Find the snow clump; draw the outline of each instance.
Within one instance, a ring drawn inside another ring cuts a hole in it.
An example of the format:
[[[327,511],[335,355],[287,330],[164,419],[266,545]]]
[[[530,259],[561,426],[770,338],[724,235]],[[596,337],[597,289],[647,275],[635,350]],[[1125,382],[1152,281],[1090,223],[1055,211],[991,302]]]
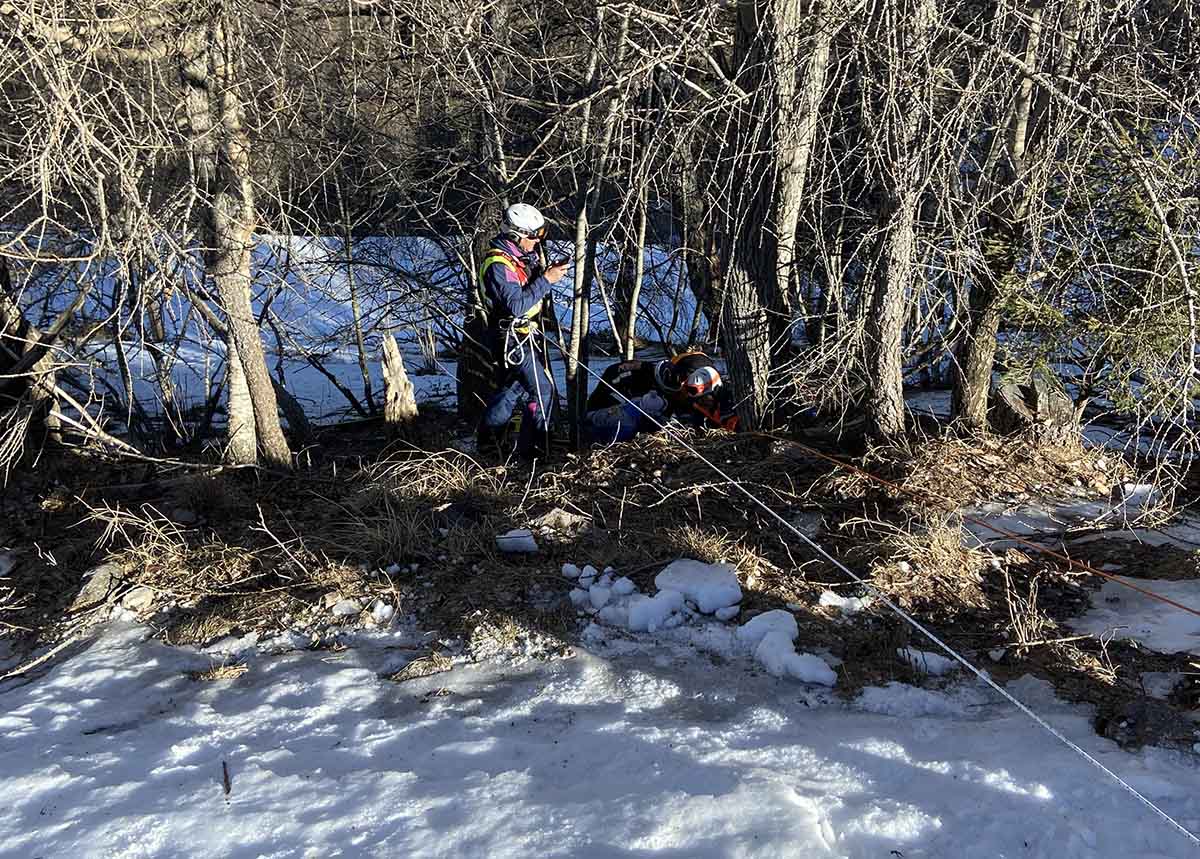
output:
[[[720,609],[735,605],[741,602],[742,594],[734,569],[724,564],[708,564],[688,559],[680,559],[670,564],[655,577],[655,584],[661,590],[676,590],[697,606],[699,611],[710,615]]]
[[[871,597],[842,597],[832,591],[826,590],[820,595],[819,602],[820,606],[836,608],[844,615],[851,616],[869,607],[873,601]]]
[[[534,553],[538,552],[538,545],[529,529],[514,529],[496,537],[497,546],[500,551],[508,553]]]

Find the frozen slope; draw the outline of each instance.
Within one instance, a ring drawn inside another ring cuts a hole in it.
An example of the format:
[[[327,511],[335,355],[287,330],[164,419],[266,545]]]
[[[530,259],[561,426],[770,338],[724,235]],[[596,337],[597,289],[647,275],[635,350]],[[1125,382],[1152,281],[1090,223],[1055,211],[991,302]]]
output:
[[[574,659],[517,666],[477,665],[399,685],[377,678],[397,652],[368,647],[253,658],[250,671],[234,681],[194,682],[183,672],[209,666],[209,657],[144,640],[142,628],[116,625],[42,678],[0,692],[0,785],[9,807],[0,819],[0,853],[6,856],[239,857],[895,857],[1191,857],[1196,849],[1058,742],[974,686],[945,694],[899,686],[873,690],[860,707],[844,707],[826,693],[669,646],[607,660],[580,650]],[[1130,756],[1092,733],[1084,712],[1056,702],[1041,684],[1026,680],[1015,690],[1068,734],[1194,829],[1200,827],[1200,775],[1191,758],[1153,750]]]

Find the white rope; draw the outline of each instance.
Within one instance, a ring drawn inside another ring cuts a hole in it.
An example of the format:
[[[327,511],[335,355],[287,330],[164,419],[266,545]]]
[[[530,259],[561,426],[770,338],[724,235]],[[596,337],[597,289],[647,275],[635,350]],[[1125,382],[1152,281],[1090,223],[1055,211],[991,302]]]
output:
[[[607,387],[619,398],[632,406],[678,442],[694,456],[706,464],[770,516],[857,583],[870,591],[891,610],[913,627],[918,630],[950,656],[1048,732],[1112,779],[1171,826],[1199,847],[1200,841],[1198,837],[1102,763],[1068,738],[961,655],[949,645],[892,601],[872,583],[856,574],[814,541],[786,520],[744,486],[697,450],[669,426],[647,412],[580,361],[579,366]],[[562,345],[553,342],[543,331],[543,337],[562,352]]]

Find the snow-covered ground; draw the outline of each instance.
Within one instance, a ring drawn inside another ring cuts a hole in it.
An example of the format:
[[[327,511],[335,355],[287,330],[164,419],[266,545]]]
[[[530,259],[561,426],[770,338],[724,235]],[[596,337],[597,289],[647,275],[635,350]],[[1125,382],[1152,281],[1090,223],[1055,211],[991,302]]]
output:
[[[0,820],[0,854],[16,857],[353,857],[357,856],[486,857],[1009,857],[1194,857],[1195,847],[1069,750],[979,684],[958,679],[939,691],[895,684],[869,689],[848,705],[822,687],[773,678],[743,659],[723,659],[676,638],[628,634],[618,649],[606,638],[565,660],[461,664],[449,672],[398,684],[381,678],[421,651],[427,638],[410,625],[358,636],[344,652],[256,649],[244,654],[249,670],[235,680],[201,682],[187,676],[227,657],[156,643],[147,627],[114,620],[46,675],[0,691],[0,785],[9,808]],[[1044,683],[1023,677],[1009,689],[1195,832],[1200,826],[1200,770],[1190,755],[1151,749],[1131,755],[1093,733],[1087,710],[1059,702]]]

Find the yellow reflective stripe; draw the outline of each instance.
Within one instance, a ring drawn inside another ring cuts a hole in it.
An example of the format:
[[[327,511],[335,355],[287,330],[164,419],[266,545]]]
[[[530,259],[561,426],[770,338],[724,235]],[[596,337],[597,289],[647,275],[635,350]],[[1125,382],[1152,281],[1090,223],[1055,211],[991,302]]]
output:
[[[481,285],[486,275],[487,270],[493,263],[500,262],[511,270],[516,271],[518,270],[516,263],[507,255],[500,253],[493,253],[485,257],[481,265],[479,279]],[[535,306],[531,308],[522,315],[522,318],[532,321],[538,317],[542,311],[543,302],[539,302]]]
[[[499,262],[503,264],[511,270],[516,271],[517,267],[514,261],[506,255],[498,253],[494,253],[485,257],[481,265],[479,273],[479,279],[481,284],[485,277],[487,269],[494,263]]]

